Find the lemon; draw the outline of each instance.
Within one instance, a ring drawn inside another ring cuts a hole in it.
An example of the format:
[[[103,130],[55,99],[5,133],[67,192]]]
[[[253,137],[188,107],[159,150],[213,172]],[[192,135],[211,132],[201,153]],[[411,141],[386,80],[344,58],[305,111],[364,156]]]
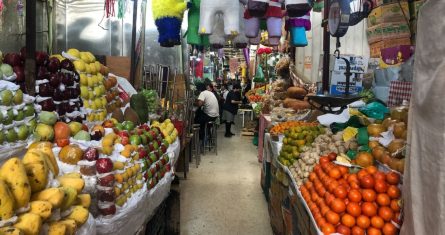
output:
[[[79,72],[84,72],[86,68],[85,63],[81,60],[77,60],[73,62],[75,69]]]
[[[88,79],[86,75],[82,73],[80,75],[80,85],[84,86],[88,86]]]
[[[80,54],[79,50],[78,50],[74,48],[70,48],[67,52],[67,54],[68,54],[76,58],[80,58]]]

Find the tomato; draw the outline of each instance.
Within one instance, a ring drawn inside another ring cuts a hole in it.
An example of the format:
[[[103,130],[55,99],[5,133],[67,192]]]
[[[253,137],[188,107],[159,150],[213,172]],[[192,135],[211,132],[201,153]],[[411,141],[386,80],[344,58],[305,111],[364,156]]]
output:
[[[399,199],[401,194],[400,190],[397,186],[393,185],[390,185],[388,188],[387,192],[388,196],[392,199]]]
[[[336,167],[332,168],[329,172],[329,176],[332,178],[337,179],[341,178],[341,174],[340,170]]]
[[[394,212],[394,217],[392,218],[392,222],[397,223],[395,224],[401,225],[401,219],[400,221],[401,217],[400,212],[396,212],[395,214]]]
[[[334,161],[336,159],[337,155],[336,153],[332,152],[328,154],[328,157],[330,161]]]
[[[338,166],[339,169],[341,173],[344,177],[348,177],[348,174],[347,174],[349,171],[348,167],[342,166]]]
[[[357,176],[359,180],[365,176],[365,175],[369,175],[369,173],[364,169],[360,170],[357,174]]]
[[[357,174],[350,174],[348,177],[347,181],[350,183],[352,182],[356,182],[359,183],[359,178],[358,180]]]
[[[364,189],[364,191],[363,189],[361,193],[363,200],[363,201],[367,202],[371,202],[375,201],[376,197],[376,194],[374,190],[368,189]]]
[[[311,195],[311,197],[312,201],[317,202],[319,197],[317,193],[316,192],[312,192]]]
[[[358,182],[351,182],[350,185],[351,188],[354,189],[360,189],[360,186]]]
[[[394,214],[394,213],[391,208],[384,206],[379,208],[378,213],[379,217],[381,217],[384,221],[389,222],[393,218]]]
[[[327,212],[331,211],[330,210],[328,206],[324,205],[322,206],[321,207],[321,214],[322,216],[326,216]]]
[[[386,176],[385,173],[384,173],[380,171],[376,171],[378,172],[374,173],[374,175],[373,175],[375,180],[377,181],[380,180],[386,180]]]
[[[328,186],[328,191],[331,193],[333,193],[335,189],[339,186],[339,183],[336,181],[331,181],[333,182],[329,185]]]
[[[368,173],[372,175],[376,173],[377,171],[378,173],[378,171],[377,167],[373,166],[368,166],[370,167],[366,167],[365,169]]]
[[[392,171],[392,172],[387,173],[386,176],[386,180],[388,183],[389,184],[394,185],[398,185],[398,184],[400,181],[400,175],[397,173]]]
[[[370,226],[371,222],[369,218],[370,217],[368,217],[364,215],[360,215],[356,220],[357,226],[358,226],[363,229],[367,229]]]
[[[399,200],[395,199],[394,199],[392,200],[391,200],[390,204],[390,208],[395,212],[399,212],[401,208],[400,209]]]
[[[332,210],[337,213],[341,213],[345,211],[346,207],[346,206],[343,200],[337,198],[332,201],[330,207],[331,205],[331,210]]]
[[[322,167],[324,165],[322,164],[329,163],[330,162],[329,158],[325,156],[321,156],[323,157],[320,157],[319,162]]]
[[[338,233],[344,235],[350,235],[351,233],[351,229],[348,227],[341,224],[337,226],[336,231]]]
[[[367,216],[370,217],[371,217],[377,214],[377,207],[374,203],[368,202],[364,202],[363,204],[362,202],[361,208],[362,214]]]
[[[368,235],[380,235],[382,234],[380,230],[372,227],[370,227],[369,229],[368,227],[367,234]]]
[[[346,195],[348,195],[346,190],[345,187],[341,186],[337,187],[334,191],[334,194],[337,198],[344,199],[348,196]]]
[[[328,211],[325,216],[326,221],[334,225],[338,224],[340,222],[340,218],[339,214],[336,213],[332,211]]]
[[[355,217],[357,217],[361,215],[361,205],[360,207],[359,203],[355,202],[350,202],[347,206],[346,210],[348,211],[346,212]]]
[[[385,223],[383,219],[378,216],[373,216],[371,219],[371,225],[375,228],[381,229],[384,225],[384,223]]]
[[[316,177],[317,179],[317,174],[315,172],[311,172],[309,175],[309,179],[310,181],[314,181],[315,179]]]
[[[365,235],[365,231],[361,228],[357,226],[354,226],[351,231],[352,233],[352,235]]]
[[[327,193],[326,191],[325,196],[324,198],[327,205],[330,206],[332,201],[335,199],[335,196],[331,194],[328,192]]]
[[[359,190],[355,189],[351,189],[348,194],[348,197],[349,201],[354,202],[360,202],[362,198],[362,196]]]
[[[324,197],[324,195],[326,192],[326,190],[322,184],[318,184],[320,185],[316,185],[318,186],[315,188],[317,192],[320,197]]]
[[[368,174],[369,175],[364,175],[364,176],[360,178],[360,185],[361,187],[366,189],[370,189],[374,188],[375,181],[373,177],[372,176]]]
[[[376,180],[375,183],[374,188],[377,193],[385,193],[387,191],[388,187],[388,185],[385,180]]]
[[[323,234],[327,235],[330,234],[335,233],[335,228],[332,224],[328,223],[324,223],[326,224],[322,227],[322,230]]]
[[[382,229],[383,234],[386,235],[393,235],[397,234],[397,228],[391,223],[385,223],[385,224]]]
[[[309,190],[313,187],[313,183],[310,181],[306,181],[305,185],[308,190]]]
[[[350,228],[352,228],[355,224],[355,219],[352,215],[348,214],[344,214],[341,218],[341,223],[346,226]]]
[[[379,206],[389,206],[391,202],[391,201],[390,197],[387,194],[381,193],[377,195],[376,200],[376,201]]]

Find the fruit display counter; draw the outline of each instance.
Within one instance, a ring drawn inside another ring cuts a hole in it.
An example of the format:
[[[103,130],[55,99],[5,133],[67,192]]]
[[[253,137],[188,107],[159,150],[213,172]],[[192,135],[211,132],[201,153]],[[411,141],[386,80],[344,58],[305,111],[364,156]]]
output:
[[[356,113],[353,109],[350,121],[341,125],[331,124],[331,128],[316,128],[309,123],[288,122],[275,125],[265,137],[265,158],[270,158],[272,170],[272,178],[269,183],[271,192],[270,198],[272,227],[277,231],[288,231],[298,229],[285,222],[286,218],[273,212],[281,208],[285,197],[293,201],[290,206],[293,210],[293,221],[306,221],[310,226],[301,224],[297,226],[301,234],[329,234],[333,233],[348,234],[397,234],[402,224],[401,210],[403,202],[401,191],[401,186],[403,182],[403,162],[406,146],[406,108],[400,107],[387,111],[385,116],[373,123],[366,123],[368,117],[362,113]],[[276,184],[286,188],[284,198],[278,196]]]

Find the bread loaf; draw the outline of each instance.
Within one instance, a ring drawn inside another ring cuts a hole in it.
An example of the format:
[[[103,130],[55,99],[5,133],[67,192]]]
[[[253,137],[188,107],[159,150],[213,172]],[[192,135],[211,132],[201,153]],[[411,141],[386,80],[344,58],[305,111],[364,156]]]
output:
[[[287,97],[289,98],[298,99],[302,99],[307,95],[307,91],[303,88],[297,87],[289,87],[287,90]]]

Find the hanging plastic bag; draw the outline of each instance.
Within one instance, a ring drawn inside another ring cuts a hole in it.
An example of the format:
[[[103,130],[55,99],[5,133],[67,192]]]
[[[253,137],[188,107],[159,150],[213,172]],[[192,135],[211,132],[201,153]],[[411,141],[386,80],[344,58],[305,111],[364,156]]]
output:
[[[255,82],[264,82],[265,80],[263,70],[261,66],[262,65],[258,65],[255,76],[254,81]]]
[[[372,102],[363,107],[358,110],[367,116],[378,120],[383,120],[386,114],[388,114],[390,110],[389,109],[389,108],[379,102]]]

